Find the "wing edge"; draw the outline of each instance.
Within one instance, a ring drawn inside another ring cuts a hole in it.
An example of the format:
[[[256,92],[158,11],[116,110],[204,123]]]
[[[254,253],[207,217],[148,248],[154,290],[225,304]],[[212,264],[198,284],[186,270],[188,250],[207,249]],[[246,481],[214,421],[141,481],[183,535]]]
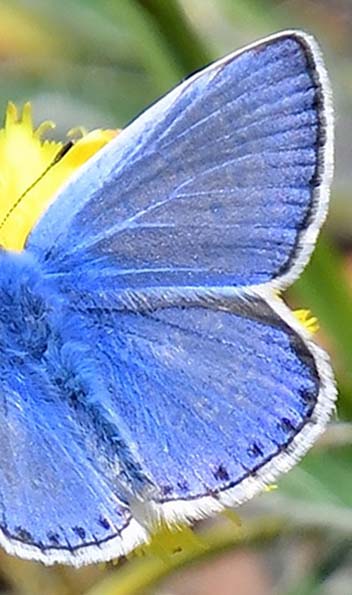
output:
[[[149,536],[146,530],[132,517],[126,526],[119,533],[103,541],[81,545],[73,548],[53,547],[40,548],[40,545],[35,545],[23,542],[6,534],[4,530],[0,526],[0,546],[4,549],[7,554],[15,556],[25,560],[40,562],[47,566],[58,564],[70,565],[76,568],[92,564],[107,562],[128,554],[138,546],[148,541]]]
[[[323,433],[334,410],[337,396],[337,390],[333,373],[328,354],[313,341],[310,332],[302,326],[282,299],[274,294],[270,287],[261,287],[252,292],[246,292],[248,297],[252,296],[262,298],[284,322],[296,332],[312,355],[316,365],[320,381],[320,388],[312,416],[291,441],[286,451],[281,452],[272,458],[256,471],[255,475],[248,476],[237,485],[222,491],[216,495],[209,495],[187,501],[180,499],[159,503],[151,501],[147,503],[137,500],[130,505],[133,516],[142,525],[148,529],[153,528],[162,522],[171,525],[175,523],[187,523],[204,518],[222,511],[226,508],[238,506],[258,495],[269,486],[274,483],[281,474],[288,471],[303,458],[319,436]]]
[[[318,160],[315,177],[318,182],[317,186],[313,188],[311,198],[311,206],[307,216],[309,222],[307,226],[298,232],[297,241],[289,259],[285,264],[283,272],[278,274],[270,281],[256,287],[270,286],[274,291],[285,290],[298,278],[308,263],[314,250],[320,230],[327,216],[330,197],[330,191],[334,170],[334,125],[333,94],[329,77],[319,45],[313,36],[298,30],[287,30],[265,39],[268,41],[276,37],[285,36],[294,37],[300,41],[306,52],[307,58],[311,63],[313,79],[315,74],[319,104],[317,108],[321,129],[320,133],[325,138],[318,150]],[[246,289],[255,290],[255,285]]]

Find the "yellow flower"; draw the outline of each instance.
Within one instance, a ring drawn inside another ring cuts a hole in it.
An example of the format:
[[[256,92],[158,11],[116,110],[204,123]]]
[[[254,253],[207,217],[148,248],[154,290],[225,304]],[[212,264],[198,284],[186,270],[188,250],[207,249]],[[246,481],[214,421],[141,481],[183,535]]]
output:
[[[64,143],[42,139],[43,135],[48,129],[55,127],[52,122],[44,122],[37,129],[33,129],[31,106],[26,103],[20,116],[14,103],[9,103],[6,113],[4,126],[0,131],[0,245],[4,248],[18,251],[22,249],[29,233],[37,221],[53,199],[57,191],[74,171],[115,136],[118,131],[108,130],[96,130],[84,135],[76,142]]]
[[[293,312],[295,316],[298,320],[310,333],[314,334],[319,330],[319,326],[318,319],[312,315],[308,309],[298,309]]]

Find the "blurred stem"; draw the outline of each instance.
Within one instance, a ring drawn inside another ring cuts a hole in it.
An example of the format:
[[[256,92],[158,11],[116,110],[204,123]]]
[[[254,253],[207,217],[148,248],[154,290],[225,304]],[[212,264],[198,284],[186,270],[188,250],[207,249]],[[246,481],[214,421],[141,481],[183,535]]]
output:
[[[327,552],[323,558],[319,557],[317,565],[310,574],[286,591],[286,595],[319,595],[323,586],[325,581],[332,577],[335,572],[345,564],[347,566],[350,558],[352,543],[351,539],[347,539],[337,543]],[[348,578],[346,580],[346,586],[350,584]],[[345,593],[350,592],[346,590]]]
[[[334,448],[340,448],[344,446],[352,446],[352,423],[344,423],[341,422],[337,423],[330,423],[323,435],[319,439],[315,446],[315,451],[320,449],[322,450]]]
[[[263,2],[263,0],[236,0],[236,3],[232,0],[222,0],[223,7],[226,15],[234,21],[236,27],[239,22],[244,24],[244,29],[247,25],[249,30],[251,29],[257,31],[259,28],[263,28],[263,33],[267,33],[268,30],[273,31],[281,26],[280,15],[280,2]]]
[[[164,38],[183,72],[187,74],[207,64],[211,61],[211,57],[206,47],[193,29],[186,16],[182,8],[176,0],[135,0],[136,4],[142,7],[153,19],[160,33]]]
[[[349,287],[345,276],[343,263],[339,254],[324,234],[322,234],[309,265],[294,287],[294,292],[308,305],[324,324],[325,328],[337,339],[337,348],[341,351],[341,355],[351,361],[352,349],[352,292]]]
[[[311,488],[308,496],[290,496],[285,487],[286,495],[283,488],[283,480],[281,480],[281,488],[276,492],[266,495],[255,501],[255,508],[270,518],[272,516],[278,517],[282,516],[286,519],[286,523],[291,523],[295,525],[297,531],[301,534],[301,531],[310,528],[322,532],[332,532],[350,536],[352,533],[352,514],[351,507],[344,504],[334,490],[334,488],[326,487],[320,480],[318,476],[310,476],[312,481],[325,492],[320,495],[320,502],[317,497],[311,497]],[[297,467],[294,472],[296,477],[297,479]],[[286,475],[286,487],[287,485],[287,478],[290,475]]]
[[[322,234],[309,265],[301,277],[295,284],[292,293],[299,301],[310,309],[318,318],[323,329],[327,331],[334,350],[346,373],[340,381],[344,391],[340,394],[339,409],[342,415],[352,417],[352,376],[349,368],[352,360],[352,292],[347,282],[342,259],[325,234]]]
[[[94,586],[86,595],[140,595],[144,594],[172,572],[194,563],[203,562],[212,557],[236,548],[264,544],[270,542],[281,534],[294,531],[294,526],[281,519],[271,519],[265,518],[246,523],[240,530],[234,528],[234,525],[229,523],[222,527],[217,526],[201,533],[199,536],[205,547],[196,548],[191,551],[186,550],[176,554],[169,558],[167,563],[160,557],[154,557],[135,558],[116,572],[104,579],[98,586]]]

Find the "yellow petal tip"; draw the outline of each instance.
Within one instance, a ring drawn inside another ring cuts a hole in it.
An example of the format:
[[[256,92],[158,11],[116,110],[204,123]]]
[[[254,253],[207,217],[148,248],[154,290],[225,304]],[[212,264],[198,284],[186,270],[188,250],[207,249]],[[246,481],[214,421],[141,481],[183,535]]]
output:
[[[22,116],[21,120],[23,125],[28,127],[32,129],[33,128],[32,115],[32,108],[30,103],[26,102],[23,107],[22,112]]]
[[[18,118],[18,113],[16,105],[11,101],[9,101],[7,105],[7,106],[5,114],[5,120],[4,125],[5,129],[6,129],[13,124],[17,122]]]
[[[56,124],[52,121],[48,120],[47,121],[43,121],[36,129],[34,133],[35,137],[41,140],[44,135],[47,132],[56,128]]]
[[[311,313],[308,309],[298,309],[293,312],[298,321],[304,326],[306,330],[313,334],[319,330],[319,326],[318,319],[314,316]]]

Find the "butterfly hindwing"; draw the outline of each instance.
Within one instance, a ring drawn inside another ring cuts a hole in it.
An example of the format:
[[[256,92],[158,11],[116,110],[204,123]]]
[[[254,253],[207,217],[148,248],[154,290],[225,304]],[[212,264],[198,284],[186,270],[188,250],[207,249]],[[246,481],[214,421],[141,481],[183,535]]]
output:
[[[280,471],[291,466],[299,455],[303,453],[322,430],[332,406],[334,392],[327,362],[319,350],[307,338],[299,336],[294,318],[279,299],[270,306],[264,297],[211,296],[206,293],[193,297],[185,292],[183,299],[173,305],[168,300],[154,308],[153,301],[146,297],[137,308],[123,301],[118,306],[102,308],[80,305],[80,340],[94,346],[91,351],[96,363],[96,369],[100,383],[108,388],[109,400],[104,404],[121,419],[133,441],[137,458],[148,479],[147,483],[131,481],[127,498],[131,506],[136,501],[146,517],[156,504],[157,514],[170,518],[182,518],[181,510],[187,511],[184,516],[197,516],[200,504],[206,497],[210,508],[222,501],[233,504],[247,498],[275,478]],[[243,485],[251,483],[247,496]]]
[[[28,341],[2,355],[2,447],[0,465],[1,542],[9,552],[50,563],[65,562],[76,565],[107,560],[127,552],[148,536],[146,530],[160,518],[177,521],[198,517],[249,498],[294,464],[321,432],[333,407],[334,387],[326,358],[297,327],[291,314],[279,299],[263,296],[240,296],[233,293],[185,292],[170,299],[145,294],[138,302],[124,295],[111,306],[70,299],[53,313],[52,304],[39,303],[38,283],[34,280],[24,295],[28,323],[21,339]],[[40,335],[29,332],[34,315],[40,318]],[[28,303],[34,296],[31,311]],[[26,347],[25,362],[21,354]]]
[[[278,276],[280,286],[292,280],[302,268],[312,250],[315,238],[326,212],[327,190],[331,157],[331,118],[325,71],[314,43],[308,36],[293,32],[276,36],[218,62],[187,80],[149,109],[125,130],[94,159],[89,162],[59,196],[29,237],[28,248],[45,260],[47,270],[57,274],[70,272],[73,284],[82,275],[80,282],[98,287],[129,288],[180,286],[251,286],[269,282]],[[104,275],[104,287],[99,280]]]

